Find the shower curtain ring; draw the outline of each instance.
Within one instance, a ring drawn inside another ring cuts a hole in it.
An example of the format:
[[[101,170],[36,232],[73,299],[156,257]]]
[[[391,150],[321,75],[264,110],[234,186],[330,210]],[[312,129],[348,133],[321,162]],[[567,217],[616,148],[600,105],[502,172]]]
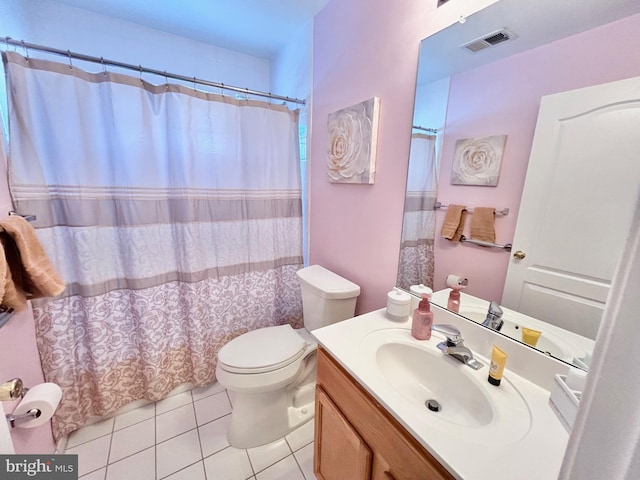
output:
[[[141,82],[143,81],[142,76],[142,68],[140,64],[139,67],[139,77]]]
[[[67,50],[68,57],[69,61],[69,66],[71,70],[73,67],[72,62],[72,58],[70,50]]]
[[[25,55],[28,62],[29,60],[29,53],[24,41],[25,40],[21,40],[21,43],[23,48],[25,52]]]
[[[220,83],[220,93],[223,97],[224,96],[224,92],[225,88],[224,83]]]
[[[196,90],[196,78],[194,75],[193,80],[193,88],[195,92]]]
[[[103,74],[107,74],[106,68],[103,57],[100,57],[100,62],[102,66],[103,70]]]

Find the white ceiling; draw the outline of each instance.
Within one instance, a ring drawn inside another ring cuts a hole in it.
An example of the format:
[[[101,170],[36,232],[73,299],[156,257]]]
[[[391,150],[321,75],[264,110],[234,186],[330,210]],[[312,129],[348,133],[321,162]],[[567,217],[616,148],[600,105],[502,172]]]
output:
[[[102,14],[225,48],[262,58],[271,58],[284,45],[290,40],[299,29],[313,18],[330,0],[56,0],[56,1]]]
[[[420,52],[419,85],[427,84],[455,73],[466,71],[484,64],[552,42],[640,12],[640,0],[502,0],[466,19],[465,23],[457,23],[422,41]],[[461,48],[462,45],[496,31],[505,27],[516,34],[517,38],[477,52],[471,53]]]

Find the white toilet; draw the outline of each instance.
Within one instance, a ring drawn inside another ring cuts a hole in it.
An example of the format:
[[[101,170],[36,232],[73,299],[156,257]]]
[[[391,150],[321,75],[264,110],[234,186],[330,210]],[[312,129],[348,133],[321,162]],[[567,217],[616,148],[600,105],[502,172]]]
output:
[[[295,330],[289,325],[268,327],[248,332],[232,340],[220,349],[216,371],[217,381],[229,391],[233,404],[230,426],[227,435],[230,445],[239,448],[249,448],[268,443],[282,437],[313,418],[316,374],[316,344],[309,331],[353,317],[357,297],[360,293],[359,286],[318,265],[300,269],[297,274],[302,290],[304,329]]]

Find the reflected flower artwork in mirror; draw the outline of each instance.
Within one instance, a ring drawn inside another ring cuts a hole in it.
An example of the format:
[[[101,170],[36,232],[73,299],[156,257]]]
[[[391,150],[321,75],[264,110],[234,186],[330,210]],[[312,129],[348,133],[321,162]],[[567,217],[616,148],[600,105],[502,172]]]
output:
[[[499,177],[501,163],[507,135],[505,135],[477,138],[461,139],[456,142],[451,178],[451,185],[497,186]]]
[[[327,163],[329,179],[332,183],[374,184],[375,170],[377,132],[380,100],[377,96],[373,98],[329,114],[328,121],[329,150]]]

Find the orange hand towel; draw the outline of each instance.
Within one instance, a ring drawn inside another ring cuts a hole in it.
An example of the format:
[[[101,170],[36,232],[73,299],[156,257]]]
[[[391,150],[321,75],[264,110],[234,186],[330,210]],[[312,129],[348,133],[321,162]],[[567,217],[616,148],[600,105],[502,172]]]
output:
[[[0,221],[0,225],[13,241],[18,253],[12,253],[8,247],[8,241],[5,245],[5,254],[9,257],[19,256],[19,258],[7,258],[15,284],[25,293],[27,298],[36,298],[56,296],[64,291],[65,285],[48,258],[36,235],[35,230],[26,220],[19,216],[15,215]]]
[[[19,254],[12,239],[3,235],[0,239],[0,245],[2,245],[2,253],[0,261],[0,304],[4,307],[11,308],[17,311],[22,310],[26,305],[27,300],[21,288],[15,284],[11,271],[15,269],[19,259]]]
[[[466,211],[466,207],[461,205],[449,205],[442,227],[441,232],[442,237],[457,242],[459,241],[463,230],[467,212]]]
[[[494,222],[495,218],[495,209],[487,207],[474,207],[470,228],[470,238],[487,242],[495,243],[496,239]]]

